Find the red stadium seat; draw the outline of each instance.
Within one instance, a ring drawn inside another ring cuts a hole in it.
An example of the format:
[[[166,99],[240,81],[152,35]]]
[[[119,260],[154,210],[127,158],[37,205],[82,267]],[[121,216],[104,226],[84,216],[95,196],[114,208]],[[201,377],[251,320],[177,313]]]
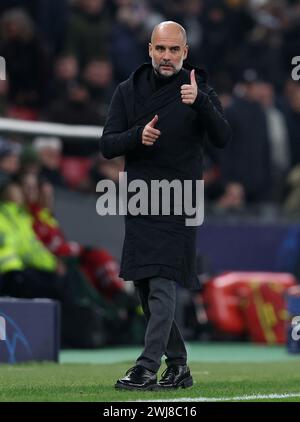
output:
[[[61,165],[61,171],[64,178],[69,186],[74,189],[78,188],[83,181],[85,180],[88,175],[92,162],[92,158],[70,157],[63,157]]]
[[[38,110],[29,107],[23,106],[19,106],[15,105],[13,106],[9,106],[5,114],[6,117],[15,119],[19,119],[29,121],[37,121],[39,116],[39,114]]]

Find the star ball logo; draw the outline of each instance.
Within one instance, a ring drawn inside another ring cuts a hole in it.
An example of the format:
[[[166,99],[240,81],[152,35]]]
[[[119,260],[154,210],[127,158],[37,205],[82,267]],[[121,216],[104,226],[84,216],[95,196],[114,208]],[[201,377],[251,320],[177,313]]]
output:
[[[300,56],[294,56],[292,60],[292,65],[295,66],[292,71],[292,75],[291,75],[293,80],[295,81],[299,81],[300,79]]]
[[[295,316],[292,320],[291,325],[292,323],[292,334],[291,332],[292,338],[295,342],[296,341],[300,340],[300,316]]]
[[[6,62],[4,57],[0,56],[0,82],[2,79],[2,81],[6,80]]]

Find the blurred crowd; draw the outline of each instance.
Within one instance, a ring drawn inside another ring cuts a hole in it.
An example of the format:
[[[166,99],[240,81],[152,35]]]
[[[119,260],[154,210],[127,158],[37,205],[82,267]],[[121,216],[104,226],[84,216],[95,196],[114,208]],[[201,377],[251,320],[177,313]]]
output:
[[[233,131],[233,141],[221,154],[208,145],[205,152],[205,170],[206,198],[215,210],[241,210],[250,205],[268,202],[280,205],[286,211],[300,211],[300,83],[292,80],[292,58],[300,55],[300,3],[296,0],[157,0],[26,0],[0,0],[0,56],[5,57],[7,66],[7,81],[0,81],[0,116],[31,120],[44,120],[68,124],[103,125],[112,94],[117,84],[125,79],[142,63],[148,61],[148,44],[153,27],[162,20],[174,20],[186,27],[189,46],[189,63],[208,70],[210,83],[218,93]],[[119,173],[123,168],[123,158],[108,161],[99,155],[96,144],[46,137],[35,138],[30,149],[27,141],[19,136],[13,140],[25,145],[21,154],[21,166],[41,175],[54,185],[94,193],[97,182],[103,178],[109,178],[117,182]]]
[[[116,86],[142,63],[149,61],[148,45],[153,27],[162,20],[175,20],[186,28],[189,47],[188,63],[207,69],[210,83],[218,93],[233,132],[232,143],[223,151],[217,151],[207,141],[204,156],[204,172],[206,203],[212,213],[243,213],[259,204],[270,203],[289,213],[300,212],[300,83],[292,79],[292,58],[300,55],[300,4],[297,0],[27,0],[0,0],[0,55],[6,59],[7,79],[0,81],[0,116],[25,120],[100,126],[104,124],[111,98]],[[117,182],[124,165],[122,157],[108,161],[99,154],[98,144],[86,140],[61,139],[51,136],[31,137],[27,135],[0,133],[0,295],[26,298],[47,297],[59,300],[62,305],[62,326],[63,344],[75,347],[97,347],[106,344],[136,342],[142,341],[144,323],[135,297],[118,276],[118,262],[103,248],[96,248],[66,239],[53,210],[55,187],[95,193],[97,183],[106,177]]]
[[[133,292],[119,276],[119,263],[104,247],[91,247],[65,238],[63,231],[55,217],[53,208],[54,202],[54,189],[48,178],[56,177],[60,183],[59,174],[51,173],[51,169],[38,168],[29,159],[21,168],[19,144],[0,138],[0,296],[9,296],[19,298],[51,298],[61,302],[62,310],[62,340],[64,345],[71,347],[98,347],[106,344],[136,342],[141,340],[139,328],[143,324],[138,304]],[[42,156],[46,155],[48,160],[54,162],[61,147],[57,139],[39,138],[33,143]],[[79,325],[82,330],[77,331]]]

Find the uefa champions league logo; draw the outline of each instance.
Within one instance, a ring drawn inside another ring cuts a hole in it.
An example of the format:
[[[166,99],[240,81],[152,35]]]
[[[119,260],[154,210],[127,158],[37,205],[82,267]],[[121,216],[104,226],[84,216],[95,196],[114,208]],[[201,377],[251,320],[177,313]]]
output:
[[[26,351],[30,358],[33,354],[29,343],[21,328],[17,324],[14,320],[0,310],[0,349],[2,345],[1,341],[4,341],[4,347],[6,348],[8,357],[7,356],[8,362],[12,364],[17,362],[17,349],[22,346]]]

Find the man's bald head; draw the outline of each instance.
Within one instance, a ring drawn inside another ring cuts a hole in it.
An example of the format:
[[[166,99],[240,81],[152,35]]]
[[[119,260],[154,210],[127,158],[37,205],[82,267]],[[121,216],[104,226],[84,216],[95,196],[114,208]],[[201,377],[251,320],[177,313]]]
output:
[[[152,45],[155,39],[158,35],[165,36],[163,35],[176,36],[180,36],[182,37],[182,41],[184,45],[187,43],[186,31],[185,30],[181,25],[173,21],[165,21],[160,23],[155,26],[152,32],[151,39],[151,41]]]
[[[169,77],[177,73],[181,70],[183,64],[183,60],[186,59],[188,49],[185,29],[178,23],[171,21],[164,21],[154,27],[151,38],[151,43],[149,43],[149,56],[151,57],[154,70],[163,77]]]

